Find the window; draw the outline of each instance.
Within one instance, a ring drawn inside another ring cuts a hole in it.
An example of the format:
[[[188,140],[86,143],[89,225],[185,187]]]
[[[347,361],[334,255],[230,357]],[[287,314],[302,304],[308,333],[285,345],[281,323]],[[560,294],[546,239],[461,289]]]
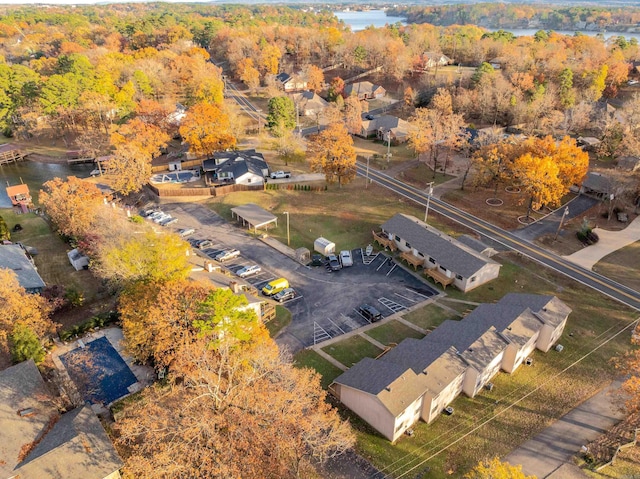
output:
[[[436,263],[435,259],[431,258],[430,256],[429,258],[429,262],[434,263],[432,264],[436,264]]]
[[[461,280],[463,280],[463,277],[461,275],[457,274],[456,275],[456,279]]]
[[[476,277],[475,276],[470,278],[470,282],[474,282],[476,281]]]
[[[252,179],[253,178],[248,178],[247,181],[247,183],[251,183]]]
[[[404,427],[404,422],[401,423],[397,426],[395,431],[398,432]]]
[[[406,241],[406,246],[407,248],[411,248],[411,245],[407,242]]]
[[[401,241],[401,238],[397,235],[395,235],[395,240],[399,242]]]
[[[447,270],[446,268],[440,265],[439,267],[442,271],[446,272]]]
[[[424,255],[422,253],[418,252],[417,254],[419,257],[424,258]]]

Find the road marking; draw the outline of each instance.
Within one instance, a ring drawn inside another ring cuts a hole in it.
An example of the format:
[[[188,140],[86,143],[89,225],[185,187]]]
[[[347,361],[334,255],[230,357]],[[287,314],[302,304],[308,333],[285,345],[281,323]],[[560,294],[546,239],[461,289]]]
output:
[[[376,270],[377,271],[379,271],[382,267],[387,261],[390,258],[385,258],[385,259],[382,263]]]
[[[318,343],[332,338],[332,336],[323,328],[316,322],[314,320],[314,345],[318,344]]]
[[[370,324],[372,324],[373,323],[358,310],[356,309],[354,309],[355,313],[364,319]]]
[[[551,254],[542,249],[537,249],[515,236],[511,237],[507,232],[493,225],[451,205],[441,200],[431,198],[431,204],[435,211],[450,219],[479,233],[489,237],[511,250],[518,252],[586,286],[596,290],[636,310],[640,308],[610,294],[606,290],[613,291],[637,303],[640,299],[622,290],[624,286],[595,273],[580,270],[569,262],[564,263],[562,258]],[[387,175],[370,168],[369,173],[370,179],[395,192],[425,207],[427,203],[422,203],[415,198],[426,200],[423,192],[409,187]],[[559,269],[561,266],[585,279],[572,276]],[[585,280],[601,285],[605,290],[597,289]],[[357,164],[361,176],[365,175],[364,166]],[[536,255],[545,259],[553,264],[546,263],[535,257]],[[519,250],[511,245],[516,245],[524,250]],[[437,207],[449,213],[439,212]],[[394,187],[403,191],[395,191]],[[470,224],[464,224],[464,220]]]
[[[409,298],[398,293],[393,293],[396,295],[412,303],[416,303],[418,301]]]
[[[379,302],[394,313],[396,313],[405,309],[407,309],[405,306],[396,302],[383,297],[378,299]]]
[[[330,318],[327,318],[329,322],[331,322],[342,334],[346,334],[346,332],[339,326]]]
[[[405,288],[406,290],[411,292],[422,297],[426,299],[430,299],[432,297],[424,295],[420,293],[409,288]]]
[[[397,265],[395,262],[390,270],[386,275],[388,277],[394,270],[397,266]]]

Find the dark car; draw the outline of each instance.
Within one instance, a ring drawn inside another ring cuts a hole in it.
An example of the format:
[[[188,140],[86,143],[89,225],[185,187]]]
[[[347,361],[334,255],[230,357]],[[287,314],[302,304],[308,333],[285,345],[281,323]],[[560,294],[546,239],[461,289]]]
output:
[[[332,271],[337,271],[341,269],[342,265],[336,255],[332,254],[328,255],[329,266]]]
[[[358,312],[363,316],[370,322],[376,322],[382,319],[382,314],[374,307],[367,304],[363,304],[358,308]]]
[[[273,299],[281,303],[289,300],[294,298],[296,295],[295,289],[291,288],[286,288],[273,296]]]
[[[213,243],[211,240],[207,239],[202,239],[204,240],[201,240],[196,243],[196,247],[199,249],[203,249],[209,247],[213,245]]]
[[[322,266],[324,263],[324,256],[320,254],[314,254],[312,255],[311,266]]]

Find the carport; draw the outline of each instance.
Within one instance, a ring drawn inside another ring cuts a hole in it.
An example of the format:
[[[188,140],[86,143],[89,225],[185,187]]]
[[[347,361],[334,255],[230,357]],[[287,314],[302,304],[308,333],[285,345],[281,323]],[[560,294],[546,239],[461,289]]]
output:
[[[248,225],[249,230],[253,228],[255,233],[257,233],[257,229],[264,227],[271,223],[275,223],[277,228],[277,217],[259,206],[255,204],[250,203],[243,205],[231,209],[232,217],[242,222],[243,226]]]

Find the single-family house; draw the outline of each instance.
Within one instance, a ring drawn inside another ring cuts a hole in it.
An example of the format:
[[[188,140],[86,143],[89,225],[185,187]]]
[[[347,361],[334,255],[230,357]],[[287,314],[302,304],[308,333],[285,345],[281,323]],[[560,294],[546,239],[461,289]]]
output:
[[[391,115],[384,115],[370,119],[362,120],[361,130],[358,136],[366,138],[375,136],[378,140],[389,141],[388,134],[392,143],[397,144],[403,143],[407,141],[409,131],[413,128],[407,121]]]
[[[302,91],[304,92],[294,93],[290,95],[300,115],[305,116],[313,116],[322,113],[328,106],[328,102],[314,92],[308,91]]]
[[[464,243],[453,238],[412,216],[401,214],[397,214],[381,226],[383,233],[375,233],[376,236],[382,236],[394,243],[397,248],[403,252],[402,257],[415,267],[422,266],[426,274],[445,287],[452,284],[460,290],[466,292],[498,277],[501,265],[487,256],[483,255]]]
[[[275,78],[278,85],[286,92],[292,92],[304,90],[307,88],[307,81],[299,75],[295,74],[291,75],[287,73],[279,73]]]
[[[365,358],[338,377],[329,390],[344,404],[366,421],[386,438],[393,442],[420,419],[428,423],[435,419],[461,392],[472,398],[481,391],[500,370],[512,373],[537,349],[546,353],[562,334],[571,309],[555,296],[509,293],[496,304],[483,304],[460,321],[446,321],[422,339],[409,338],[377,359]]]
[[[38,294],[42,292],[46,285],[38,273],[37,269],[32,260],[22,246],[17,244],[8,244],[4,245],[0,245],[0,269],[7,269],[14,272],[21,287],[25,289],[28,293]]]
[[[356,95],[359,100],[367,100],[386,97],[386,90],[382,86],[374,84],[368,81],[358,82],[347,85],[344,89],[345,96]]]
[[[254,149],[244,150],[221,152],[214,153],[213,157],[203,161],[202,166],[205,176],[205,182],[209,185],[232,184],[257,185],[264,183],[264,179],[269,173],[269,169],[263,155]]]
[[[441,53],[437,52],[424,52],[421,56],[421,65],[423,70],[434,68],[438,66],[445,66],[454,63],[452,59]]]
[[[32,197],[31,197],[28,185],[23,183],[18,185],[10,186],[6,186],[6,192],[9,197],[11,201],[13,206],[19,206],[25,208],[32,206]]]
[[[611,193],[612,187],[612,179],[608,176],[602,173],[589,171],[582,182],[579,188],[579,193],[594,197],[603,200],[608,199]]]
[[[88,405],[60,414],[33,360],[29,360],[0,371],[0,428],[4,437],[0,444],[0,478],[40,479],[120,479],[119,470],[123,464],[98,418]]]
[[[618,159],[616,167],[623,170],[634,172],[640,169],[640,157],[632,156],[626,156]]]

